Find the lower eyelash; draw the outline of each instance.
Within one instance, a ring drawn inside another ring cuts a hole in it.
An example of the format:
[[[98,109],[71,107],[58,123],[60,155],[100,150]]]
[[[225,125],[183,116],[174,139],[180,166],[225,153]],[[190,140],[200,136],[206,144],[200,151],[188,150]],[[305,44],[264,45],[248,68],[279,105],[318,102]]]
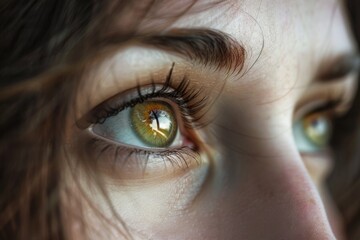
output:
[[[121,100],[123,96],[117,96],[100,105],[90,112],[90,124],[102,124],[108,118],[116,115],[125,108],[132,107],[137,104],[153,98],[162,98],[169,99],[177,105],[183,121],[184,127],[190,129],[200,126],[199,121],[204,115],[203,110],[207,104],[207,97],[200,98],[201,89],[191,89],[190,82],[185,76],[182,80],[176,87],[172,88],[172,74],[175,64],[173,63],[171,68],[162,87],[157,85],[152,81],[150,89],[147,93],[142,93],[142,87],[137,85],[137,94],[138,96],[124,103]],[[160,162],[164,163],[164,168],[169,167],[173,169],[186,169],[201,165],[201,160],[199,150],[196,145],[182,147],[175,149],[170,148],[162,150],[148,150],[125,147],[99,138],[95,136],[90,136],[90,144],[86,148],[90,152],[89,157],[93,159],[97,163],[101,164],[107,168],[117,169],[122,168],[131,161],[131,167],[135,166],[144,172],[149,164],[153,166]]]
[[[120,146],[95,137],[92,137],[91,141],[89,146],[91,150],[91,155],[95,157],[94,161],[107,164],[113,169],[121,168],[122,167],[129,163],[129,160],[133,161],[134,165],[140,169],[145,173],[148,164],[151,163],[150,158],[155,158],[158,160],[163,162],[165,169],[168,163],[175,169],[179,169],[184,170],[188,169],[195,165],[195,166],[199,166],[201,164],[200,157],[200,153],[195,149],[188,147],[188,146],[177,149],[171,149],[160,151],[155,152],[146,150],[138,149],[133,149],[126,147]]]

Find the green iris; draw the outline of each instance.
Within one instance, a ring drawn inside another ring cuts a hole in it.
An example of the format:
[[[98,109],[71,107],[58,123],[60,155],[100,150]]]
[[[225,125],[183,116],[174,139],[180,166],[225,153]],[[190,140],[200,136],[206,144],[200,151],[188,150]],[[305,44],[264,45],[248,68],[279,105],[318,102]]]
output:
[[[141,103],[137,104],[131,109],[130,116],[130,121],[133,129],[135,133],[139,138],[143,142],[151,147],[168,147],[173,141],[176,135],[177,131],[177,123],[174,112],[170,104],[163,101],[148,101]]]

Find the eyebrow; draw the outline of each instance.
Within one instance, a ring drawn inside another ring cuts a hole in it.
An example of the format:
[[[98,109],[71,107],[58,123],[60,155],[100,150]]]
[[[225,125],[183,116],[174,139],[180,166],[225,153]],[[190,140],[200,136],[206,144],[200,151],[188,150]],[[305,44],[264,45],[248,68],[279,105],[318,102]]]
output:
[[[243,46],[241,46],[238,42],[228,35],[220,31],[209,29],[173,29],[160,35],[153,35],[142,37],[139,39],[141,43],[163,50],[173,52],[205,66],[214,66],[217,70],[224,69],[229,73],[240,73],[243,68],[245,60],[246,52]]]
[[[224,69],[231,74],[235,73],[239,74],[243,69],[246,57],[246,50],[240,43],[227,34],[221,31],[207,28],[197,28],[193,29],[183,28],[178,28],[160,33],[154,34],[134,36],[129,39],[116,36],[108,38],[101,43],[116,44],[130,40],[162,50],[178,54],[195,62],[202,63],[205,67],[210,65],[215,67],[215,70]],[[338,55],[330,59],[327,59],[321,63],[316,79],[326,82],[338,80],[354,72],[360,72],[360,54],[352,52]]]
[[[352,73],[360,71],[360,58],[359,54],[355,53],[350,53],[346,54],[340,55],[324,62],[320,68],[319,74],[318,75],[318,79],[323,82],[336,81]]]
[[[216,30],[202,28],[198,29],[172,29],[172,30],[159,35],[151,35],[139,38],[141,43],[152,46],[165,51],[169,51],[183,56],[193,61],[201,63],[206,66],[211,65],[216,67],[216,69],[224,69],[229,72],[235,72],[239,73],[243,68],[246,56],[246,52],[243,46],[230,36],[223,32]],[[338,80],[353,72],[359,72],[360,68],[360,58],[359,54],[351,53],[339,55],[329,60],[324,61],[319,70],[319,73],[317,79],[328,82]]]

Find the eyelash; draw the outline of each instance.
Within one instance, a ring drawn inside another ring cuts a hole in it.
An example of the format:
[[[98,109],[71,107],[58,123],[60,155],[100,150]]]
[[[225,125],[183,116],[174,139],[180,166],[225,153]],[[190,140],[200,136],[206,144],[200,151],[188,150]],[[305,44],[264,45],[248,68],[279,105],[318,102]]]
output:
[[[114,144],[109,143],[100,139],[94,137],[91,141],[91,145],[96,147],[98,150],[97,160],[99,158],[104,154],[108,154],[113,156],[108,160],[113,160],[112,163],[116,165],[123,166],[127,163],[128,160],[134,156],[136,157],[135,164],[143,167],[143,173],[146,169],[146,166],[149,161],[149,157],[154,157],[163,161],[165,165],[168,161],[172,166],[176,166],[180,169],[188,169],[192,164],[190,163],[195,163],[197,166],[200,165],[200,153],[195,149],[188,147],[183,147],[179,149],[166,150],[154,152],[146,150],[140,149],[132,149]],[[121,156],[120,152],[126,152],[125,157]],[[187,161],[186,157],[192,158]]]
[[[204,114],[196,117],[196,113],[201,113],[207,104],[207,97],[200,98],[201,89],[195,90],[190,90],[190,82],[185,76],[176,88],[172,88],[172,75],[175,63],[173,63],[163,85],[160,89],[156,89],[157,86],[152,79],[151,85],[152,91],[146,94],[141,94],[142,87],[137,84],[137,97],[132,99],[128,102],[111,104],[107,102],[94,109],[91,114],[91,118],[96,119],[90,123],[95,124],[102,124],[108,118],[116,115],[123,110],[153,98],[163,98],[168,99],[174,103],[179,109],[185,129],[194,129],[200,125],[199,123]],[[122,146],[110,141],[92,135],[92,145],[98,153],[97,160],[104,154],[112,154],[115,163],[121,161],[125,164],[129,158],[135,157],[138,164],[145,163],[144,172],[150,157],[155,157],[165,162],[169,162],[172,166],[177,166],[182,169],[189,169],[189,162],[200,164],[200,154],[194,139],[190,139],[195,143],[191,146],[187,146],[177,149],[171,149],[152,151]],[[126,154],[118,154],[122,152],[126,152]],[[188,156],[192,159],[187,160]]]
[[[114,116],[123,110],[127,108],[135,106],[137,104],[142,103],[146,100],[154,98],[165,98],[170,100],[175,103],[177,107],[179,107],[186,128],[193,129],[200,126],[199,122],[204,115],[196,116],[195,117],[196,113],[203,112],[203,110],[207,104],[207,97],[203,97],[200,99],[198,99],[201,93],[201,89],[195,90],[190,90],[190,80],[185,76],[176,88],[172,88],[172,75],[175,63],[173,63],[164,83],[161,89],[156,90],[157,86],[153,80],[151,82],[152,92],[144,95],[141,92],[141,86],[137,85],[136,89],[139,96],[125,103],[115,105],[110,105],[106,103],[102,104],[93,114],[95,121],[91,123],[99,124],[103,123],[108,117]]]

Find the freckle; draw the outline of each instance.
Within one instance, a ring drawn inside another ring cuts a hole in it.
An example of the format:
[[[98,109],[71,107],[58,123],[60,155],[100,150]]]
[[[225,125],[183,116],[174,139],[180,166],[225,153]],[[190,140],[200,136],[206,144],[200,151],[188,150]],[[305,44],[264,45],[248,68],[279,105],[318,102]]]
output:
[[[310,202],[313,206],[314,205],[316,204],[315,200],[312,198],[311,197]]]

